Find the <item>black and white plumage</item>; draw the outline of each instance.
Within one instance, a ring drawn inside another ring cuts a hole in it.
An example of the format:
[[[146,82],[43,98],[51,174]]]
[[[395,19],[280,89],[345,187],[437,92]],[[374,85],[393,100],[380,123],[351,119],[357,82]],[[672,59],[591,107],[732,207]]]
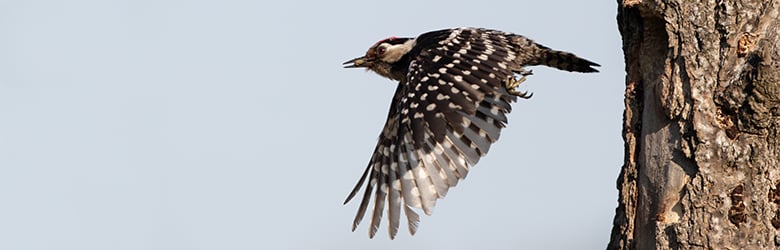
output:
[[[398,230],[401,211],[405,213],[410,233],[416,232],[420,216],[411,208],[418,208],[430,215],[437,199],[443,198],[449,189],[458,183],[489,149],[507,123],[507,116],[516,97],[529,98],[528,94],[514,90],[530,73],[523,66],[544,65],[568,71],[585,72],[599,72],[593,67],[599,65],[566,52],[552,50],[520,35],[493,30],[474,28],[458,28],[427,32],[415,38],[390,38],[379,41],[368,50],[365,56],[345,62],[347,68],[362,67],[399,82],[392,101],[385,126],[380,134],[377,145],[365,171],[355,187],[346,199],[345,204],[353,198],[367,180],[367,184],[353,224],[353,232],[366,213],[370,212],[369,237],[375,236],[386,206],[388,216],[390,237],[394,238]],[[373,209],[368,209],[373,196]]]

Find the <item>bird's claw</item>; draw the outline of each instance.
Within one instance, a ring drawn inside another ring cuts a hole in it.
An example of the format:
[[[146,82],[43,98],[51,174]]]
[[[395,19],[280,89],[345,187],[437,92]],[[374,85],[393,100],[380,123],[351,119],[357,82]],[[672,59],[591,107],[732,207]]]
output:
[[[527,99],[532,97],[533,93],[515,90],[519,85],[525,81],[527,76],[532,75],[532,71],[523,69],[523,70],[516,73],[521,77],[517,78],[514,74],[509,76],[505,83],[505,87],[508,93],[512,95]]]

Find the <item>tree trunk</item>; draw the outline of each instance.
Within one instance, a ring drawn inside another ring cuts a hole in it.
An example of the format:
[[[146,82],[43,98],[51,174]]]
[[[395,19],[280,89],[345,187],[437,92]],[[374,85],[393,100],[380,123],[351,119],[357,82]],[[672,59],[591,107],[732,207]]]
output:
[[[623,43],[627,71],[624,115],[625,163],[618,179],[619,201],[608,249],[780,249],[780,108],[780,4],[778,0],[730,0],[712,1],[664,0],[619,0],[618,21]]]

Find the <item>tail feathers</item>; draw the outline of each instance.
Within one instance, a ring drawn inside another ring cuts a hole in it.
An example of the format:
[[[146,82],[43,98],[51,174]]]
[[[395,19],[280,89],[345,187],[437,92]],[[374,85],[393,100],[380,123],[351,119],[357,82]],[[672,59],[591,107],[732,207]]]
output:
[[[553,67],[561,70],[586,73],[593,72],[599,72],[595,67],[601,66],[598,64],[590,61],[579,57],[571,53],[566,52],[562,51],[558,51],[554,50],[541,46],[543,50],[542,55],[537,64]]]

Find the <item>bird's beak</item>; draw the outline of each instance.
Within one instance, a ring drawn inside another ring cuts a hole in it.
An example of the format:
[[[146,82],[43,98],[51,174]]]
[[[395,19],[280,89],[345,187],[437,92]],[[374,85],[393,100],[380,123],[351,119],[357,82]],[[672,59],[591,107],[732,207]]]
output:
[[[345,68],[354,68],[365,67],[365,64],[367,61],[365,57],[360,57],[348,61],[342,64],[346,65],[343,67]]]

